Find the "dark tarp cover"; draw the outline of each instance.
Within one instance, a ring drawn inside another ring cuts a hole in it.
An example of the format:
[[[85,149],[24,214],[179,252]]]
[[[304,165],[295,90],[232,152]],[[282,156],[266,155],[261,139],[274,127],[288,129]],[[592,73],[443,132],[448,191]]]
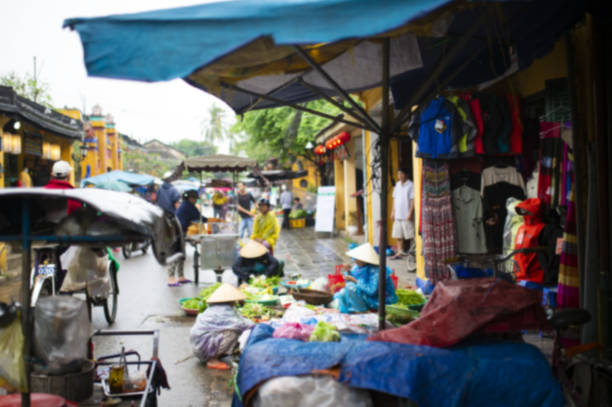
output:
[[[436,406],[499,406],[536,407],[563,406],[563,399],[559,385],[553,376],[547,361],[540,351],[532,345],[521,343],[497,342],[474,342],[447,349],[383,342],[366,341],[363,335],[342,336],[341,342],[304,342],[297,340],[272,338],[273,328],[263,323],[254,328],[240,361],[236,384],[244,401],[248,401],[249,392],[262,382],[273,377],[303,375],[333,367],[340,367],[339,381],[353,387],[378,391],[415,401],[419,407]],[[235,393],[232,406],[239,407],[243,405],[240,396]]]
[[[451,280],[438,282],[431,297],[423,309],[419,318],[406,325],[380,332],[370,339],[374,340],[442,347],[452,346],[476,332],[482,330],[491,332],[518,331],[525,329],[541,329],[547,326],[545,314],[541,304],[541,292],[525,288],[505,281],[487,278]]]

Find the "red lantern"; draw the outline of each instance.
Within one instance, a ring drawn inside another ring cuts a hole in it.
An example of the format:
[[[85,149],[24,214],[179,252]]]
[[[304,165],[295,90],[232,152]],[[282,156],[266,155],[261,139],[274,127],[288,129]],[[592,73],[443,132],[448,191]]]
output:
[[[314,148],[314,153],[317,155],[321,155],[325,154],[326,150],[324,146],[323,145],[319,145]]]
[[[325,144],[325,148],[328,150],[333,150],[334,146],[334,138],[327,140]]]
[[[351,137],[349,132],[344,131],[346,132],[342,132],[336,136],[336,138],[339,142],[338,146],[343,144],[349,141]]]

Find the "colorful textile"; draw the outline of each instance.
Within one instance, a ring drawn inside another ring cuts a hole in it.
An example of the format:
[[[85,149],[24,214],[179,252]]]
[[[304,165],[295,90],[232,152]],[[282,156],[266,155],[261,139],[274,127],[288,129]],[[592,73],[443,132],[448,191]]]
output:
[[[546,204],[554,206],[558,203],[560,169],[562,157],[562,141],[560,137],[561,127],[560,123],[550,122],[540,122],[541,151],[539,168],[538,191],[538,198],[542,199]]]
[[[434,282],[447,279],[451,276],[444,260],[455,256],[456,246],[455,229],[451,196],[449,170],[447,162],[423,161],[423,183],[422,224],[423,252],[425,263],[425,272],[427,277]]]
[[[577,250],[576,217],[575,195],[574,188],[572,188],[567,203],[567,211],[565,227],[563,235],[563,242],[558,281],[557,302],[557,306],[561,308],[579,308],[579,295],[580,279],[578,267]]]
[[[348,282],[344,288],[334,295],[334,299],[338,300],[338,304],[339,310],[343,313],[365,312],[370,310],[374,310],[378,308],[378,299],[379,267],[371,265],[366,265],[361,267],[355,266],[350,273],[357,281],[356,283]],[[385,304],[392,304],[398,301],[393,282],[391,276],[392,272],[387,266],[386,271],[386,279]]]
[[[255,217],[252,236],[251,234],[251,239],[263,239],[273,248],[275,244],[279,234],[280,230],[277,220],[274,214],[270,211],[265,215],[259,214]]]

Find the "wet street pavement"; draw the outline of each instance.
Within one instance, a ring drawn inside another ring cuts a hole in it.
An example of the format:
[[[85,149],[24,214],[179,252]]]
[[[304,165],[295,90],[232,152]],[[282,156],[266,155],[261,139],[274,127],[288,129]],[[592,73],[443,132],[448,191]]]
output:
[[[167,373],[171,390],[163,390],[158,400],[160,406],[229,406],[232,400],[231,372],[209,370],[193,355],[189,339],[189,331],[196,318],[185,316],[178,306],[178,299],[197,295],[200,289],[216,281],[212,270],[200,270],[200,287],[190,283],[179,287],[167,287],[167,269],[159,265],[150,252],[144,255],[135,254],[129,259],[124,259],[121,254],[116,254],[122,266],[118,275],[120,291],[117,321],[112,327],[108,328],[101,308],[93,308],[93,329],[129,330],[134,329],[160,329],[159,357]],[[285,270],[287,276],[298,272],[304,278],[313,279],[334,272],[335,265],[350,262],[344,254],[347,250],[349,241],[343,237],[332,237],[328,234],[315,234],[313,228],[282,230],[275,251],[275,256],[286,263]],[[152,341],[150,337],[95,337],[95,356],[117,353],[122,346],[139,351],[143,359],[150,359],[152,350]],[[389,261],[389,266],[395,270],[400,279],[400,285],[413,282],[415,274],[406,272],[405,260]],[[186,278],[193,279],[193,249],[188,244],[185,271]],[[224,281],[235,283],[235,278],[230,269],[223,274]]]

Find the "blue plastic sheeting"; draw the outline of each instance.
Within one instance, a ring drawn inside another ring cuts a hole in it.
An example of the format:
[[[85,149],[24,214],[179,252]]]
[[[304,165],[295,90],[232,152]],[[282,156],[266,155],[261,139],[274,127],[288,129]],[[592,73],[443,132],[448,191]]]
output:
[[[109,182],[119,181],[132,186],[144,186],[151,185],[156,179],[152,176],[144,174],[133,173],[117,170],[91,177],[81,180],[81,186],[93,185],[94,186],[103,185]]]
[[[292,0],[234,0],[172,9],[95,18],[68,18],[63,25],[73,27],[79,34],[84,48],[85,63],[89,75],[94,76],[152,81],[159,81],[185,77],[201,67],[262,36],[271,36],[277,44],[296,44],[333,42],[342,39],[372,36],[398,27],[413,19],[449,2],[449,0]]]
[[[260,383],[275,376],[290,376],[308,374],[312,371],[340,366],[340,381],[352,387],[375,390],[415,401],[419,407],[436,406],[492,406],[543,407],[564,405],[560,386],[553,376],[545,358],[539,350],[531,345],[520,343],[481,341],[446,349],[382,342],[369,342],[361,335],[343,336],[341,342],[324,343],[272,338],[273,329],[269,325],[261,324],[255,327],[241,358],[236,384],[242,396]],[[241,400],[235,393],[232,406],[237,407],[243,406]]]

